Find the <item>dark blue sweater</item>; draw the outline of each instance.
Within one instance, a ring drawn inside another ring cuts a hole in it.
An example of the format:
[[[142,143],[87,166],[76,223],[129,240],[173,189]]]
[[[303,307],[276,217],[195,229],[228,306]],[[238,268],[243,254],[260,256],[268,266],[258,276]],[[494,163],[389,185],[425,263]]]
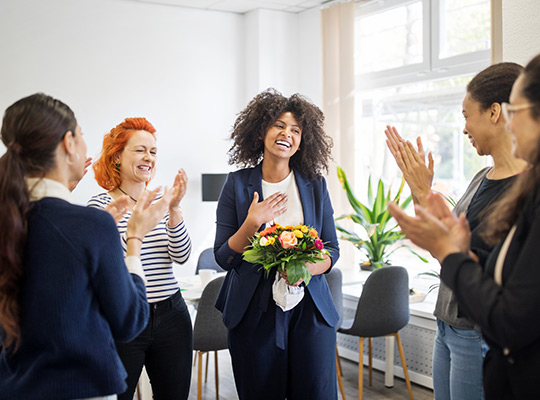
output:
[[[20,296],[21,327],[22,339],[20,348],[14,353],[4,349],[0,354],[0,399],[20,400],[73,399],[122,393],[126,388],[125,379],[126,373],[116,351],[114,340],[129,341],[138,335],[146,325],[149,313],[144,284],[140,277],[130,274],[126,268],[116,224],[109,214],[100,210],[74,205],[58,198],[45,198],[35,203],[28,222],[28,235],[23,259],[24,279]]]

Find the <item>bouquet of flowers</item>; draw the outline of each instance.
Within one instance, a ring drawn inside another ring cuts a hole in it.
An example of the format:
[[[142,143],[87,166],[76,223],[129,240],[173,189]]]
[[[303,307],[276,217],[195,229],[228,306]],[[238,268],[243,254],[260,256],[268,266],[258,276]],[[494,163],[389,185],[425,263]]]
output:
[[[311,227],[305,225],[291,226],[287,226],[283,227],[278,224],[274,224],[257,233],[250,240],[251,244],[243,254],[243,259],[249,262],[262,265],[267,277],[272,268],[277,267],[278,271],[286,271],[289,283],[296,283],[301,277],[307,286],[312,276],[310,272],[305,265],[306,262],[313,263],[324,260],[323,256],[330,253],[324,249],[323,241],[319,237],[317,231]]]

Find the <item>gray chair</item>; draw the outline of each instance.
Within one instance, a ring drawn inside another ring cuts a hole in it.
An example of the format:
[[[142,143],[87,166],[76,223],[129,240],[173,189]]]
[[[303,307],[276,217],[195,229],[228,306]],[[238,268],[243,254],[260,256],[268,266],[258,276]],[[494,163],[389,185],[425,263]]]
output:
[[[215,355],[215,376],[216,398],[219,399],[218,362],[218,356],[217,351],[228,348],[227,334],[227,330],[222,321],[222,314],[214,306],[216,299],[225,277],[218,277],[207,284],[203,291],[198,305],[193,332],[193,348],[196,352],[196,359],[198,356],[198,399],[200,400],[202,395],[202,358],[205,353],[208,355],[210,351],[214,351]],[[206,381],[208,370],[208,358],[207,358],[205,382]]]
[[[413,400],[412,390],[407,369],[402,345],[398,331],[407,325],[409,321],[409,298],[408,275],[406,268],[393,266],[378,269],[372,272],[365,283],[359,300],[354,319],[344,321],[338,332],[359,337],[359,372],[358,377],[359,399],[362,400],[363,378],[363,338],[369,338],[369,384],[371,387],[372,361],[372,337],[394,336],[397,343],[406,382],[411,400]]]
[[[330,272],[324,275],[327,281],[333,300],[335,306],[339,316],[339,319],[336,325],[336,330],[341,326],[343,319],[343,303],[342,278],[342,274],[341,270],[336,267],[333,267]],[[343,400],[346,400],[346,398],[342,378],[342,372],[338,349],[336,343],[336,364],[337,378],[339,386]]]
[[[200,269],[210,269],[215,270],[218,272],[224,272],[225,270],[219,266],[215,259],[213,248],[208,248],[203,250],[199,256],[196,268],[195,274],[198,274]]]

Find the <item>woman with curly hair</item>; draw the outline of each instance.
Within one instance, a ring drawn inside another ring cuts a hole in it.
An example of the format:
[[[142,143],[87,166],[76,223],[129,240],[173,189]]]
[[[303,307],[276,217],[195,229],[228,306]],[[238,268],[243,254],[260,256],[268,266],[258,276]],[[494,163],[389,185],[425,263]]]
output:
[[[239,399],[297,399],[328,400],[337,399],[335,352],[335,328],[338,318],[326,280],[321,274],[328,272],[338,259],[339,251],[333,217],[333,211],[323,174],[327,170],[331,154],[332,141],[323,130],[324,117],[321,110],[297,93],[288,98],[273,90],[268,90],[256,96],[239,115],[233,128],[229,162],[246,168],[229,174],[219,199],[217,211],[217,226],[214,251],[217,262],[228,272],[215,306],[223,313],[223,320],[229,331],[229,347]],[[323,261],[305,265],[314,276],[306,287],[302,280],[290,283],[284,273],[277,277],[274,270],[267,279],[260,266],[242,260],[242,253],[255,233],[274,221],[282,226],[304,224],[312,226],[319,232],[330,254]],[[278,297],[273,296],[273,284],[281,278],[290,286],[300,300],[292,307],[283,307]]]

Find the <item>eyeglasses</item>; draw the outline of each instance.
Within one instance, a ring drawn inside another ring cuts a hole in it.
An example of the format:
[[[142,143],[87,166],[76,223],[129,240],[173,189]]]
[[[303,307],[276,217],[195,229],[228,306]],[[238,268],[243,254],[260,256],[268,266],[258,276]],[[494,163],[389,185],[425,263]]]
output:
[[[517,105],[512,105],[508,103],[504,102],[501,105],[503,117],[508,122],[510,122],[513,117],[514,113],[518,111],[528,109],[533,107],[533,104],[529,103]]]

